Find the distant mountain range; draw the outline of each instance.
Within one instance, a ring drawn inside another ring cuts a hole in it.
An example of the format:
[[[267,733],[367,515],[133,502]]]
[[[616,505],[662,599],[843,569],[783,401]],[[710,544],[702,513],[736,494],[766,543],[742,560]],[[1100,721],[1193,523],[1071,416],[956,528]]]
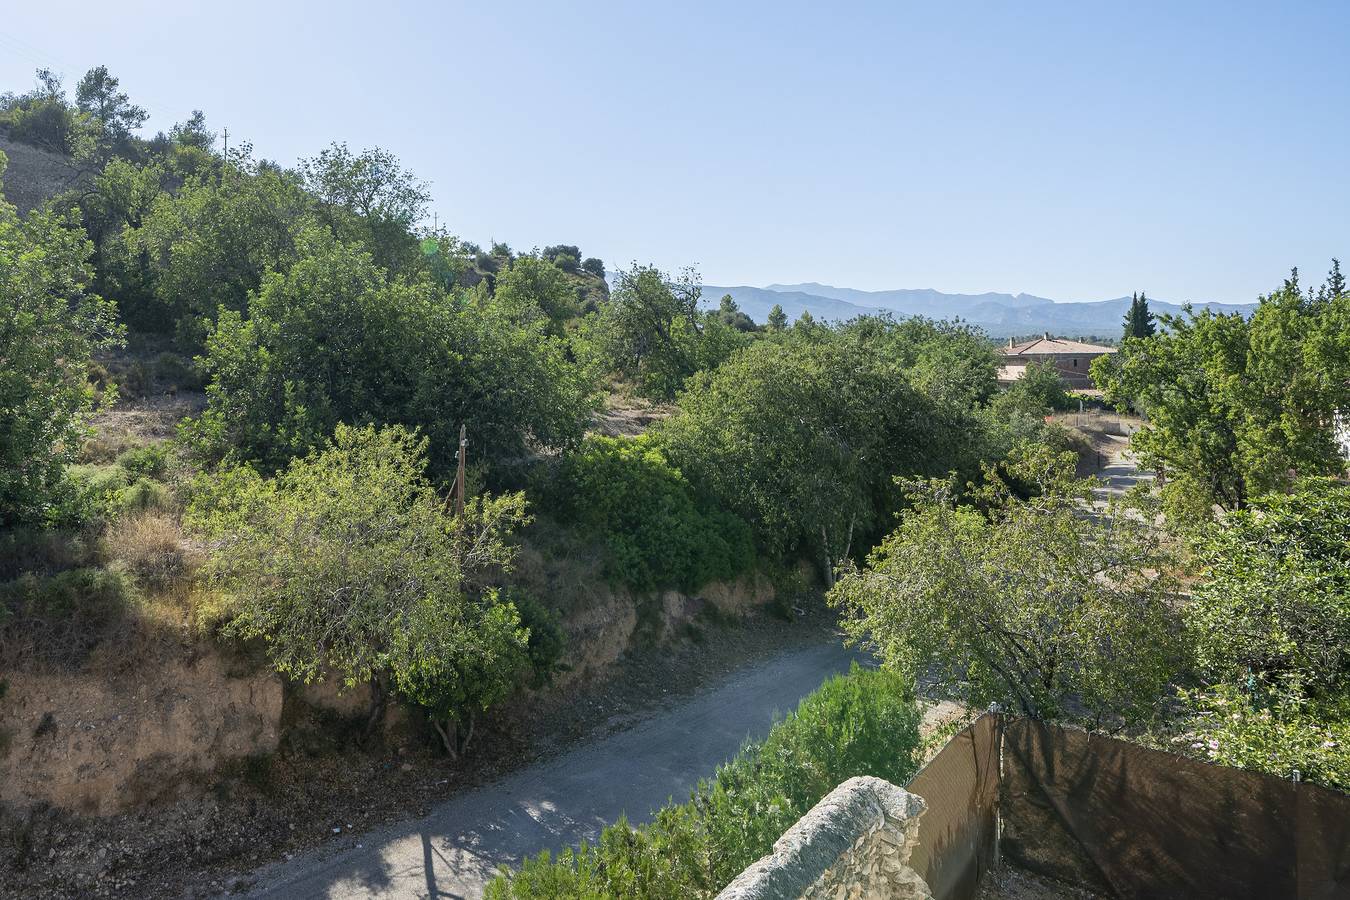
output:
[[[937,319],[959,318],[981,327],[994,338],[1043,332],[1072,336],[1119,337],[1130,297],[1084,302],[1059,302],[1028,294],[985,293],[981,294],[949,294],[929,289],[865,291],[813,283],[773,284],[763,288],[744,286],[703,286],[703,303],[715,309],[723,295],[730,294],[745,313],[758,323],[763,323],[773,305],[780,304],[791,321],[808,309],[815,319],[842,321],[859,315],[889,313],[899,316],[921,315]],[[1256,304],[1194,303],[1196,310],[1207,307],[1218,312],[1250,314]],[[1148,301],[1154,314],[1181,312],[1181,304],[1152,299]]]

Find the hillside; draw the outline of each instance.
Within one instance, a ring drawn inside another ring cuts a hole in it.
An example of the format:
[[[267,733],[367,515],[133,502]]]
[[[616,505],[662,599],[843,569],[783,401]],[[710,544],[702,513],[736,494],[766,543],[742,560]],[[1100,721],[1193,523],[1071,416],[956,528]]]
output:
[[[52,196],[73,186],[78,177],[78,172],[67,157],[10,139],[0,131],[0,150],[7,158],[7,166],[3,176],[3,196],[23,214],[40,205]]]
[[[1129,297],[1087,302],[1059,302],[1029,294],[986,293],[982,294],[949,294],[930,289],[865,291],[813,283],[772,284],[764,288],[744,286],[704,286],[703,298],[708,306],[713,308],[724,294],[731,294],[743,311],[757,322],[764,322],[772,306],[778,303],[792,320],[808,309],[819,320],[845,320],[854,316],[888,312],[902,316],[919,315],[940,319],[958,317],[980,326],[996,338],[1042,331],[1059,333],[1116,335],[1130,303]],[[1194,308],[1248,314],[1256,307],[1252,304],[1196,303]],[[1155,314],[1182,312],[1182,304],[1149,298],[1150,306]]]

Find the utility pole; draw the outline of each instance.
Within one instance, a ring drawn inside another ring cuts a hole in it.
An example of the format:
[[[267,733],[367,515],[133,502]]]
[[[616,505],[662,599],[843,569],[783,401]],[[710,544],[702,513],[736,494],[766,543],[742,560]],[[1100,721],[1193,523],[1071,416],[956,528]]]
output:
[[[455,490],[456,502],[456,518],[462,518],[464,514],[466,451],[467,445],[466,426],[462,424],[460,429],[459,448],[456,455],[457,459],[457,469]]]
[[[224,146],[224,155],[228,160],[228,128],[223,128]]]

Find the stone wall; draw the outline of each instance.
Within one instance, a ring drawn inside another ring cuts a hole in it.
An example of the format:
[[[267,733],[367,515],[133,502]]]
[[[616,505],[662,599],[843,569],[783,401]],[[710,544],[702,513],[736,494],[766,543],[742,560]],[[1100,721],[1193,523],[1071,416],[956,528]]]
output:
[[[849,779],[824,798],[776,842],[772,853],[749,867],[718,895],[718,900],[784,900],[792,897],[819,900],[932,900],[932,895],[922,878],[909,866],[910,855],[918,839],[919,819],[926,807],[923,799],[881,779],[866,776]]]

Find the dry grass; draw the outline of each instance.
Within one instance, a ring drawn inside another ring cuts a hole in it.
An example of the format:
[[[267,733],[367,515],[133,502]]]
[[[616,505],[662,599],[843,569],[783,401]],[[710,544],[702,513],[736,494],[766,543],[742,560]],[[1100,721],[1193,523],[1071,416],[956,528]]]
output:
[[[142,587],[152,591],[167,591],[181,583],[189,581],[200,563],[200,556],[196,549],[184,539],[178,523],[173,517],[161,511],[149,509],[123,517],[109,525],[102,539],[103,554],[111,564],[123,564]]]
[[[48,575],[91,564],[94,556],[94,544],[89,535],[82,532],[31,527],[16,527],[0,533],[0,581],[9,581],[24,573]]]

